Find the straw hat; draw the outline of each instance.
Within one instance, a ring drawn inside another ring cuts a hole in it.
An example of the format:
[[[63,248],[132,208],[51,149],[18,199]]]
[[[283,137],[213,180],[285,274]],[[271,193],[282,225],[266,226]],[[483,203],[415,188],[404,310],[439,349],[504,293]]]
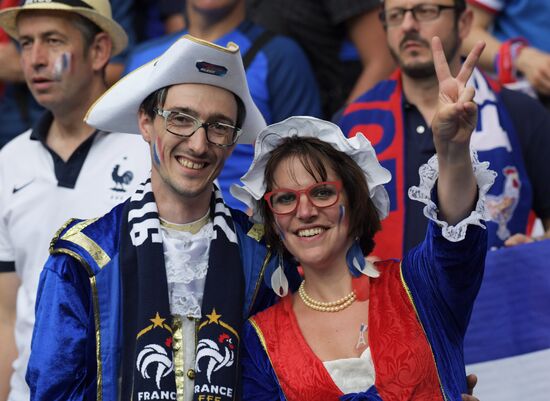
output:
[[[157,90],[169,86],[188,83],[212,85],[228,90],[240,98],[244,104],[246,115],[242,125],[242,133],[237,143],[253,143],[257,135],[266,125],[263,117],[250,95],[239,47],[231,41],[226,48],[188,35],[184,35],[179,39],[159,57],[131,72],[116,83],[99,98],[88,111],[85,120],[88,124],[105,131],[134,133],[139,134],[138,117],[139,108],[144,99]]]
[[[109,0],[26,0],[22,6],[6,8],[0,12],[0,26],[5,30],[7,34],[16,39],[18,38],[17,29],[17,20],[18,16],[21,12],[38,10],[55,11],[66,11],[76,13],[93,22],[110,36],[113,43],[112,56],[117,55],[125,49],[128,43],[128,38],[123,28],[117,22],[112,19],[112,14]]]

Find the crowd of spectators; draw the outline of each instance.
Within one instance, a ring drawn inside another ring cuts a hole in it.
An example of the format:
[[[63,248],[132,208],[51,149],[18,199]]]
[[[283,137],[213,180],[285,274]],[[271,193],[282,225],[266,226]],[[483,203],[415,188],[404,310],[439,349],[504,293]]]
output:
[[[430,125],[439,93],[429,44],[432,36],[441,36],[449,65],[458,71],[464,56],[481,40],[487,44],[470,81],[475,88],[480,115],[471,142],[481,161],[490,161],[498,176],[486,203],[493,220],[488,224],[491,249],[550,239],[550,170],[546,167],[550,156],[550,3],[546,0],[418,0],[381,2],[377,0],[222,0],[215,2],[199,0],[110,0],[113,19],[126,34],[124,46],[100,44],[105,59],[98,68],[91,57],[75,58],[79,51],[87,54],[91,45],[78,43],[68,67],[72,73],[83,71],[55,101],[41,94],[35,81],[40,62],[38,54],[25,54],[24,44],[0,28],[0,328],[2,348],[0,359],[0,400],[19,401],[29,396],[23,378],[29,353],[36,288],[41,267],[47,256],[47,245],[54,232],[69,216],[90,217],[107,211],[111,205],[125,199],[149,166],[139,166],[128,152],[147,152],[146,148],[127,138],[113,143],[83,122],[87,110],[107,89],[125,75],[160,56],[185,33],[224,46],[233,41],[240,47],[251,97],[269,125],[300,114],[334,121],[349,138],[361,132],[371,141],[384,167],[392,171],[393,179],[387,186],[391,202],[390,213],[376,239],[375,258],[399,257],[421,242],[425,224],[422,207],[408,199],[407,188],[418,183],[417,170],[436,152]],[[244,206],[231,196],[229,189],[248,169],[255,153],[251,144],[238,144],[218,179],[226,204],[244,210]],[[91,160],[108,168],[113,187],[98,191],[97,170],[78,182]],[[19,204],[17,192],[47,172],[43,190]],[[0,0],[0,11],[34,1]],[[29,209],[33,208],[32,218],[46,217],[39,228],[30,228]],[[89,187],[102,195],[91,206]],[[533,231],[533,219],[538,218],[539,230]],[[14,359],[15,373],[9,384]],[[36,26],[44,22],[36,15]],[[98,147],[107,154],[96,155]],[[64,23],[56,21],[62,33]]]

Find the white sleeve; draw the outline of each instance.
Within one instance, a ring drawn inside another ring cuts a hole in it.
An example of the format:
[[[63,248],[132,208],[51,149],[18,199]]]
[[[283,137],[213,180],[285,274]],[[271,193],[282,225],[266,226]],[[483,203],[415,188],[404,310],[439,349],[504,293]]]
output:
[[[10,188],[6,188],[5,181],[5,169],[6,161],[3,152],[0,152],[0,271],[6,271],[5,269],[8,263],[13,263],[15,259],[13,247],[9,235],[7,224],[6,207],[11,190]]]

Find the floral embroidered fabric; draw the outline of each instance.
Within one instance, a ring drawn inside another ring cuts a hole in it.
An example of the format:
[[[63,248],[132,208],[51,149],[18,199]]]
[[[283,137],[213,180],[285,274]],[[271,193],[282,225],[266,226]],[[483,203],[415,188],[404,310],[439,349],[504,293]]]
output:
[[[185,317],[192,317],[201,318],[201,307],[208,265],[210,244],[213,233],[213,225],[210,221],[196,234],[191,233],[161,226],[161,230],[163,242],[171,313]]]

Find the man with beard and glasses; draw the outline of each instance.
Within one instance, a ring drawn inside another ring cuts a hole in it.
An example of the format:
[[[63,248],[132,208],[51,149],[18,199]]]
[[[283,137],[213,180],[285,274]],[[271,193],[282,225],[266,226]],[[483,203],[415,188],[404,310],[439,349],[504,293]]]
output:
[[[387,187],[391,200],[390,216],[383,221],[383,229],[375,238],[377,246],[372,254],[381,258],[398,257],[422,241],[426,224],[421,206],[407,198],[405,189],[417,183],[416,172],[435,152],[430,124],[434,116],[438,97],[438,84],[430,45],[431,37],[441,37],[451,71],[455,73],[460,69],[461,61],[459,50],[472,25],[472,12],[466,9],[465,0],[386,0],[380,16],[385,27],[389,48],[399,67],[389,79],[381,82],[343,110],[337,120],[344,133],[350,137],[362,131],[372,143],[384,166],[390,170],[395,178]],[[550,237],[550,172],[545,166],[550,155],[550,115],[537,101],[523,94],[505,89],[475,69],[470,81],[476,90],[475,101],[480,109],[477,127],[472,138],[472,147],[478,151],[480,159],[491,163],[491,168],[499,174],[486,203],[492,218],[489,226],[489,247],[508,246],[535,240],[527,235],[530,210],[534,210],[543,223],[546,237]]]

